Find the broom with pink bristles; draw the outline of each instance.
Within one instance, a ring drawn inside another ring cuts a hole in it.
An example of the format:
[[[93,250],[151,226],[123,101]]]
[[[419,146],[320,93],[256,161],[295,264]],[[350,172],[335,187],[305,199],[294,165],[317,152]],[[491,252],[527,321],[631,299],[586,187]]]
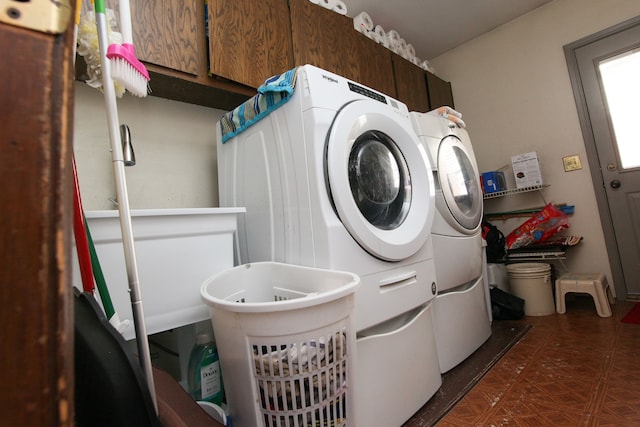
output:
[[[131,23],[131,16],[129,0],[119,0],[120,23],[123,40],[123,44],[113,44],[109,45],[106,56],[110,61],[112,79],[121,84],[132,94],[141,97],[146,97],[149,91],[148,84],[150,78],[145,66],[136,57],[133,43]]]

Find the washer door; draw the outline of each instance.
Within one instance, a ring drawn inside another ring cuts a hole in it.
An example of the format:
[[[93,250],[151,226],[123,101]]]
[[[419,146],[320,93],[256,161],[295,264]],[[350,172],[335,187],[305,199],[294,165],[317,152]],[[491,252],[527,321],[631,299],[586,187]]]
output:
[[[440,185],[446,205],[454,220],[465,229],[471,231],[476,229],[481,222],[483,205],[481,188],[477,168],[460,139],[453,135],[449,135],[442,139],[438,149],[437,162]]]
[[[433,220],[434,202],[434,184],[427,155],[405,116],[399,116],[396,110],[377,101],[359,100],[346,105],[335,117],[326,140],[325,170],[328,180],[329,192],[340,220],[354,239],[369,253],[384,260],[397,261],[410,257],[423,247],[429,234]]]

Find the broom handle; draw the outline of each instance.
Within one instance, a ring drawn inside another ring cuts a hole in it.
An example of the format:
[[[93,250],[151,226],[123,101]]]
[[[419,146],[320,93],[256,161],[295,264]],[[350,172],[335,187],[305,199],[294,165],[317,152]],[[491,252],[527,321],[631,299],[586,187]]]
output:
[[[123,39],[123,44],[128,44],[133,45],[132,27],[131,20],[131,15],[130,4],[129,0],[119,0],[119,5],[120,21],[121,32]]]
[[[110,63],[106,56],[109,44],[104,0],[95,0],[95,7],[101,63],[101,69],[103,77],[103,88],[107,114],[108,127],[112,154],[112,161],[115,175],[116,189],[125,261],[129,285],[131,303],[139,357],[156,413],[158,412],[149,346],[141,298],[131,221],[131,217],[124,170],[124,162],[114,84],[111,76]]]

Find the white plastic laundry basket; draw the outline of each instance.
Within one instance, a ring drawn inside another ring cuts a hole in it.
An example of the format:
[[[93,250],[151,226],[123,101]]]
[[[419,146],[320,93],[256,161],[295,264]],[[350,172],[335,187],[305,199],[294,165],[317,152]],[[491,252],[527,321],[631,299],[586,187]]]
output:
[[[220,359],[231,424],[235,427],[274,426],[282,427],[333,426],[355,426],[353,406],[354,390],[355,331],[352,322],[355,289],[361,280],[356,274],[269,262],[242,265],[222,272],[208,279],[201,288],[201,296],[209,306]]]

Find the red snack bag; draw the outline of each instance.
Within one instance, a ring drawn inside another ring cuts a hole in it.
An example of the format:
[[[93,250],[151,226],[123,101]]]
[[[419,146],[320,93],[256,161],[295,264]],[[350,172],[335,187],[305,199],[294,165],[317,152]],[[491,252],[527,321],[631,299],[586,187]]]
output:
[[[506,238],[506,245],[507,249],[514,249],[533,244],[540,243],[545,241],[558,232],[569,227],[568,216],[561,210],[552,204],[548,204],[538,213],[537,213],[520,226],[511,232]]]

